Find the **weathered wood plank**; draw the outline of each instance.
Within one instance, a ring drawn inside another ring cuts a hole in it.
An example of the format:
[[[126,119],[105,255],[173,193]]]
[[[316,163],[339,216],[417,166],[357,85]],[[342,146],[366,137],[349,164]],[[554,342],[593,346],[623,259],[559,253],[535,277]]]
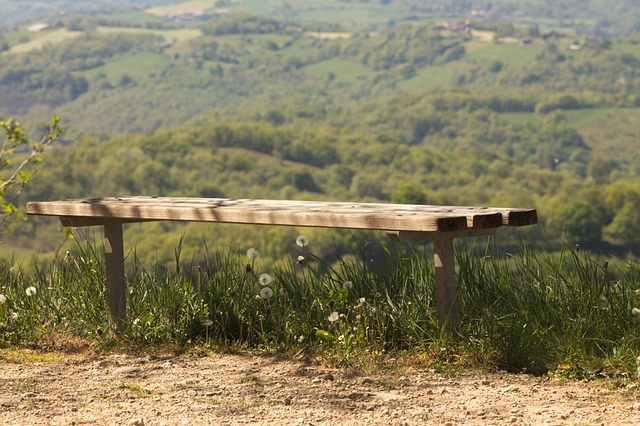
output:
[[[27,213],[66,217],[65,222],[74,226],[81,226],[105,223],[100,220],[87,218],[118,219],[126,222],[152,220],[194,221],[341,228],[449,232],[473,228],[487,229],[502,226],[520,226],[537,222],[536,210],[473,207],[388,204],[374,203],[320,202],[304,201],[201,198],[150,197],[107,197],[100,198],[27,203]],[[72,217],[86,218],[75,220],[75,225]]]

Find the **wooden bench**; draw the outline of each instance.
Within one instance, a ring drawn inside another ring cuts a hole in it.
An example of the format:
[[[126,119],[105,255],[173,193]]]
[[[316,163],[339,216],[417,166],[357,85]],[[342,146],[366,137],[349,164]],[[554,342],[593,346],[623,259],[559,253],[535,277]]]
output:
[[[397,242],[433,241],[434,247],[436,294],[439,321],[442,326],[457,324],[458,317],[453,239],[460,237],[469,237],[493,234],[502,226],[523,226],[538,223],[536,210],[528,209],[363,203],[241,199],[151,197],[134,196],[130,197],[111,197],[58,201],[28,202],[27,214],[58,216],[65,227],[104,226],[106,267],[110,319],[117,329],[126,321],[126,286],[124,268],[123,223],[165,220],[234,223],[307,227],[363,229],[386,231],[391,240]]]

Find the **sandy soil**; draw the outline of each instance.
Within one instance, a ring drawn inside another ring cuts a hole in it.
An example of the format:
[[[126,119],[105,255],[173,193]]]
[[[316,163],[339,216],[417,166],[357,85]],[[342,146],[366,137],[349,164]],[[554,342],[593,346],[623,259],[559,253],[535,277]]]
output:
[[[42,360],[0,361],[0,425],[198,425],[275,424],[298,425],[409,425],[420,424],[443,425],[640,425],[640,390],[635,383],[625,384],[609,380],[585,383],[543,379],[526,375],[500,374],[442,374],[424,368],[404,367],[395,371],[382,370],[371,373],[327,368],[300,358],[248,354],[195,356],[191,354],[169,354],[137,356],[122,354],[100,355],[83,353]]]

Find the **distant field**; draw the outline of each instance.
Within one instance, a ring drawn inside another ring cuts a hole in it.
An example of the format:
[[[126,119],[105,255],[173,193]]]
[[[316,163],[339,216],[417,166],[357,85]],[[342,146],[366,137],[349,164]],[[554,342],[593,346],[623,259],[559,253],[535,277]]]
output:
[[[544,45],[522,46],[516,43],[486,43],[475,40],[468,42],[469,47],[466,58],[470,60],[482,63],[490,63],[498,59],[505,64],[523,62],[533,59],[544,47]]]
[[[55,30],[43,31],[39,33],[35,33],[35,38],[23,43],[17,44],[10,49],[10,53],[22,53],[40,49],[49,44],[56,44],[83,34],[82,32],[72,32],[65,29],[57,29]]]
[[[568,110],[561,111],[562,116],[567,120],[568,125],[575,128],[595,155],[614,160],[626,168],[635,168],[637,165],[630,163],[640,156],[640,145],[638,141],[640,137],[640,129],[638,125],[640,121],[640,108],[588,108],[590,109]],[[509,113],[499,115],[514,123],[534,123],[541,122],[542,118],[533,113]]]
[[[145,10],[146,13],[155,16],[165,16],[176,15],[182,13],[190,13],[214,8],[216,4],[216,0],[192,0],[188,1],[164,6],[153,7]]]
[[[447,89],[453,87],[453,78],[456,74],[464,72],[468,69],[468,65],[461,61],[456,61],[440,66],[429,67],[419,70],[416,76],[412,78],[403,81],[398,84],[399,88],[410,93],[419,93],[442,89]]]
[[[183,42],[197,37],[201,35],[200,29],[158,30],[137,28],[115,27],[108,27],[100,26],[96,30],[102,34],[124,33],[135,34],[148,34],[150,33],[163,36],[167,42]],[[43,31],[40,33],[36,33],[35,38],[29,41],[15,45],[10,50],[11,53],[22,53],[40,49],[49,44],[53,45],[75,37],[81,36],[84,32],[72,32],[65,29],[59,29],[50,31]]]
[[[112,27],[98,27],[98,32],[104,34],[122,33],[137,34],[148,34],[150,33],[163,36],[167,42],[171,42],[174,40],[177,42],[184,42],[202,35],[199,29],[189,29],[167,30],[144,29],[140,28]]]
[[[144,52],[134,55],[129,55],[109,61],[106,65],[82,72],[84,76],[91,77],[101,73],[105,74],[111,83],[116,84],[120,78],[126,75],[135,79],[148,76],[154,73],[160,73],[170,63],[170,59],[165,55],[158,54],[150,52]]]
[[[353,83],[358,80],[373,77],[375,74],[360,63],[355,61],[334,58],[311,65],[304,68],[304,72],[312,76],[327,76],[331,73],[333,73],[335,80],[339,82]]]
[[[595,152],[603,156],[626,164],[640,155],[640,145],[638,141],[640,137],[640,108],[595,108],[591,109],[568,111],[563,111],[570,124],[576,127],[585,141]]]

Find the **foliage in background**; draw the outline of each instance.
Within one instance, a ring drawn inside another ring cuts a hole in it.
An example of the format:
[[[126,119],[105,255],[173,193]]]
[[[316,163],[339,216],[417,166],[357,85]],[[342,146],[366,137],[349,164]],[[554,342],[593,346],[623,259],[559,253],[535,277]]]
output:
[[[30,180],[36,170],[32,167],[41,162],[41,153],[60,136],[63,130],[60,126],[60,118],[53,117],[51,124],[47,126],[46,133],[39,142],[30,143],[27,135],[19,123],[9,118],[5,121],[0,121],[0,127],[4,136],[0,136],[0,185],[0,234],[11,230],[7,223],[23,219],[15,204],[17,197],[21,194],[24,187]],[[17,157],[18,163],[13,163],[16,159],[16,150],[23,150],[27,153]]]

